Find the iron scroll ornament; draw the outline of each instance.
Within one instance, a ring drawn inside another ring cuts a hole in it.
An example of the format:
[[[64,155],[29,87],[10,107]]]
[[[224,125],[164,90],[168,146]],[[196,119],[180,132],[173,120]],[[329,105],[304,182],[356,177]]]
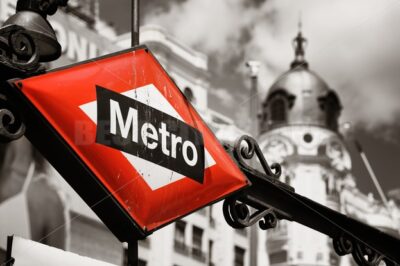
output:
[[[28,31],[22,27],[17,25],[10,25],[0,29],[0,70],[5,80],[16,77],[23,77],[28,76],[34,73],[39,73],[41,68],[39,61],[39,52],[34,40]],[[23,124],[21,116],[13,104],[4,94],[0,94],[0,142],[8,142],[16,140],[22,137],[25,132],[25,125]]]
[[[273,180],[278,180],[282,172],[280,164],[274,163],[270,167],[267,162],[256,140],[249,136],[245,135],[240,138],[235,144],[233,152],[234,152],[234,156],[237,161],[241,167],[246,169],[246,170],[254,172],[254,171],[259,172],[256,170],[247,163],[246,160],[252,160],[256,154],[256,156],[265,172],[266,177]]]
[[[376,266],[380,265],[393,266],[399,266],[399,264],[389,259],[372,248],[364,244],[360,241],[353,239],[345,234],[343,234],[333,239],[333,246],[335,251],[339,256],[343,256],[347,255],[352,254],[354,260],[358,265],[367,266]]]
[[[68,0],[18,0],[16,6],[16,13],[8,19],[0,30],[0,71],[1,75],[0,100],[0,142],[8,142],[13,141],[23,136],[25,132],[25,128],[22,117],[14,106],[15,104],[6,97],[7,92],[3,91],[5,87],[3,83],[10,79],[17,78],[24,78],[43,73],[45,69],[41,63],[56,60],[61,54],[61,47],[57,40],[53,29],[46,19],[47,15],[54,15],[60,6],[67,6]]]
[[[225,200],[223,206],[223,211],[225,219],[230,226],[236,229],[242,229],[253,225],[258,222],[259,226],[263,231],[271,228],[275,228],[280,217],[273,208],[255,208],[246,204],[246,193],[237,194],[230,197]],[[252,138],[248,136],[242,136],[235,144],[231,152],[241,169],[252,173],[261,178],[265,178],[270,181],[280,183],[279,178],[281,174],[281,166],[275,163],[269,166],[257,142]],[[246,162],[252,160],[256,157],[265,173],[262,173],[255,169]],[[230,147],[225,146],[229,151]]]
[[[40,69],[39,56],[39,50],[32,35],[23,27],[16,25],[9,25],[0,29],[0,66],[2,73],[6,74],[6,79],[12,78],[17,76],[21,77],[27,76],[33,73],[37,73]]]
[[[21,116],[17,110],[12,104],[12,102],[7,99],[4,95],[0,94],[0,142],[5,143],[16,140],[22,137],[25,133],[26,128],[22,120]]]
[[[232,227],[236,229],[243,229],[247,227],[251,226],[258,222],[259,223],[259,227],[263,230],[271,229],[276,227],[278,220],[277,216],[272,208],[261,210],[256,210],[252,214],[248,205],[242,202],[237,198],[229,198],[224,201],[223,208],[223,212],[226,220],[228,224]]]

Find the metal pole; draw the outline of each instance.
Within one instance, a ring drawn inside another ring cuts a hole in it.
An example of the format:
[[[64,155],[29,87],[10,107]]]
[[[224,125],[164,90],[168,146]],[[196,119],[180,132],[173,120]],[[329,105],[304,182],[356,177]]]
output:
[[[132,0],[131,3],[131,46],[134,47],[138,45],[139,45],[140,39],[139,30],[140,32],[140,0]],[[128,243],[128,266],[138,266],[139,264],[138,253],[138,242],[139,241],[135,240]]]
[[[361,146],[361,144],[356,140],[354,140],[355,144],[356,147],[359,152],[362,159],[371,178],[383,202],[385,206],[388,210],[390,214],[390,211],[388,201],[382,189],[369,161]]]
[[[251,77],[251,88],[250,95],[251,99],[250,104],[250,110],[251,118],[250,116],[251,124],[251,134],[255,137],[257,137],[258,133],[257,130],[257,126],[258,106],[258,94],[257,96],[258,87],[257,89],[258,77],[255,75]]]
[[[138,252],[138,242],[136,239],[135,241],[129,242],[128,245],[128,254],[127,252],[128,258],[128,265],[126,266],[137,266],[139,265]]]
[[[249,61],[245,64],[249,69],[251,81],[250,93],[249,110],[250,130],[250,134],[256,139],[259,133],[257,127],[259,105],[258,96],[258,77],[260,65],[259,61]],[[250,253],[249,260],[250,266],[257,266],[258,242],[258,230],[257,226],[251,226],[249,232],[250,230]],[[252,164],[254,162],[249,162]]]
[[[258,135],[257,123],[258,119],[259,102],[258,97],[259,97],[258,92],[258,75],[260,67],[260,62],[256,61],[249,61],[245,64],[249,69],[250,73],[251,83],[249,107],[250,130],[250,134],[256,138]]]
[[[131,11],[132,15],[131,20],[131,32],[132,30],[131,37],[131,46],[134,47],[138,45],[140,40],[139,41],[140,15],[140,0],[132,0],[131,6],[132,10]]]

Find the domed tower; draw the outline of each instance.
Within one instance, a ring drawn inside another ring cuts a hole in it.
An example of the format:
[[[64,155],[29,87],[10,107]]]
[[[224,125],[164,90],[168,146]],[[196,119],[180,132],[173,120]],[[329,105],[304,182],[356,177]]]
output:
[[[307,42],[300,31],[293,42],[295,53],[295,59],[291,64],[290,70],[281,75],[271,87],[262,107],[262,114],[260,126],[261,133],[278,127],[290,125],[311,125],[331,129],[329,130],[336,131],[338,126],[338,118],[340,114],[341,108],[340,100],[334,91],[330,89],[326,82],[317,75],[316,73],[309,69],[308,63],[305,59],[305,47]]]
[[[342,107],[337,95],[322,78],[309,68],[309,64],[305,59],[305,50],[307,42],[300,31],[293,41],[295,58],[291,65],[289,70],[280,76],[270,89],[262,106],[262,113],[260,121],[260,133],[259,142],[265,156],[269,163],[277,162],[281,164],[284,171],[281,177],[282,181],[287,183],[295,188],[296,192],[333,209],[340,211],[339,191],[341,182],[349,175],[351,168],[351,162],[349,154],[338,131],[338,121]],[[268,232],[268,249],[271,265],[335,265],[334,254],[329,239],[323,235],[296,223],[287,223],[283,221],[276,228]]]

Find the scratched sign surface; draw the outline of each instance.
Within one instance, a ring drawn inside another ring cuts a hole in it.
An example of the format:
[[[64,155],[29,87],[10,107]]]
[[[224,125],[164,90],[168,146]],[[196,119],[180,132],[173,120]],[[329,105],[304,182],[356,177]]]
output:
[[[44,74],[24,80],[13,81],[13,87],[43,119],[49,128],[62,139],[73,154],[108,193],[114,200],[122,212],[131,219],[145,235],[179,218],[220,199],[246,186],[248,182],[195,110],[152,54],[145,46],[136,48]],[[83,198],[97,191],[87,186],[83,191],[76,179],[71,184]],[[103,219],[105,210],[92,209]],[[64,170],[61,164],[58,168],[62,175]],[[50,147],[43,152],[51,155]],[[116,225],[105,222],[111,229]],[[82,184],[89,177],[82,176]],[[40,137],[32,137],[34,143]]]

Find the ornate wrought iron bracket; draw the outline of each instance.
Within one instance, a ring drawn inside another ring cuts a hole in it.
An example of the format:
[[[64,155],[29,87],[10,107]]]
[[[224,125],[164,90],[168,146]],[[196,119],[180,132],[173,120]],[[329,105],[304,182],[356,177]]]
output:
[[[39,59],[39,54],[37,46],[33,37],[25,28],[17,25],[9,25],[0,29],[0,70],[5,77],[3,75],[4,80],[16,77],[23,77],[37,72],[40,68]]]
[[[285,214],[276,210],[271,206],[265,205],[261,202],[257,201],[257,197],[250,191],[247,190],[242,193],[236,194],[226,199],[223,205],[223,210],[225,218],[228,224],[234,228],[239,229],[248,227],[258,222],[260,228],[264,230],[274,228],[277,224],[279,219],[288,218]],[[281,174],[281,166],[278,164],[272,164],[270,167],[264,157],[261,150],[255,140],[248,136],[243,136],[233,147],[225,146],[228,151],[236,161],[243,172],[247,173],[257,180],[251,181],[254,187],[254,181],[260,182],[267,181],[275,184],[285,190],[294,191],[293,188],[279,181],[279,178]],[[265,173],[261,172],[250,165],[254,161],[255,155],[258,160],[260,165]]]
[[[4,95],[0,94],[0,142],[4,143],[12,141],[20,138],[24,135],[25,131],[25,126],[23,122],[20,114],[15,107],[12,102],[7,100],[7,99]]]
[[[343,256],[350,254],[352,255],[356,263],[359,265],[373,266],[378,265],[399,265],[399,263],[389,259],[389,258],[363,243],[352,238],[344,234],[333,239],[333,245],[334,249],[338,255]]]
[[[322,233],[333,239],[333,248],[340,257],[351,253],[358,265],[379,265],[383,262],[387,265],[400,265],[400,240],[383,232],[328,208],[296,193],[293,188],[279,181],[281,170],[280,166],[276,164],[268,165],[256,141],[250,137],[244,135],[236,143],[234,147],[226,146],[226,150],[230,153],[240,168],[250,181],[251,185],[237,194],[233,195],[225,200],[223,209],[225,218],[228,224],[234,228],[242,228],[250,226],[258,222],[261,229],[274,228],[278,220],[284,219],[297,222]],[[264,172],[263,174],[253,166],[256,159]]]
[[[51,15],[55,13],[59,6],[65,6],[69,0],[17,0],[17,13],[7,20],[4,27],[0,28],[0,62],[1,82],[17,77],[22,78],[42,73],[45,68],[39,63],[57,59],[61,53],[61,48],[50,25],[46,19],[47,15]],[[21,116],[17,111],[13,103],[8,100],[5,93],[1,91],[5,86],[0,86],[0,142],[7,142],[15,140],[23,136],[25,132],[25,127]]]
[[[40,70],[39,55],[38,49],[34,39],[26,29],[17,25],[9,25],[0,29],[0,70],[2,74],[3,81],[16,77],[25,77]],[[23,136],[25,132],[25,128],[20,115],[16,110],[17,110],[4,94],[0,94],[0,142],[7,142],[15,140]]]
[[[224,215],[228,224],[232,227],[236,229],[242,229],[251,226],[257,222],[259,222],[259,227],[264,230],[276,227],[278,220],[277,216],[272,208],[268,208],[261,210],[257,210],[252,213],[249,207],[239,199],[235,197],[231,197],[226,200],[223,205],[223,209]]]

